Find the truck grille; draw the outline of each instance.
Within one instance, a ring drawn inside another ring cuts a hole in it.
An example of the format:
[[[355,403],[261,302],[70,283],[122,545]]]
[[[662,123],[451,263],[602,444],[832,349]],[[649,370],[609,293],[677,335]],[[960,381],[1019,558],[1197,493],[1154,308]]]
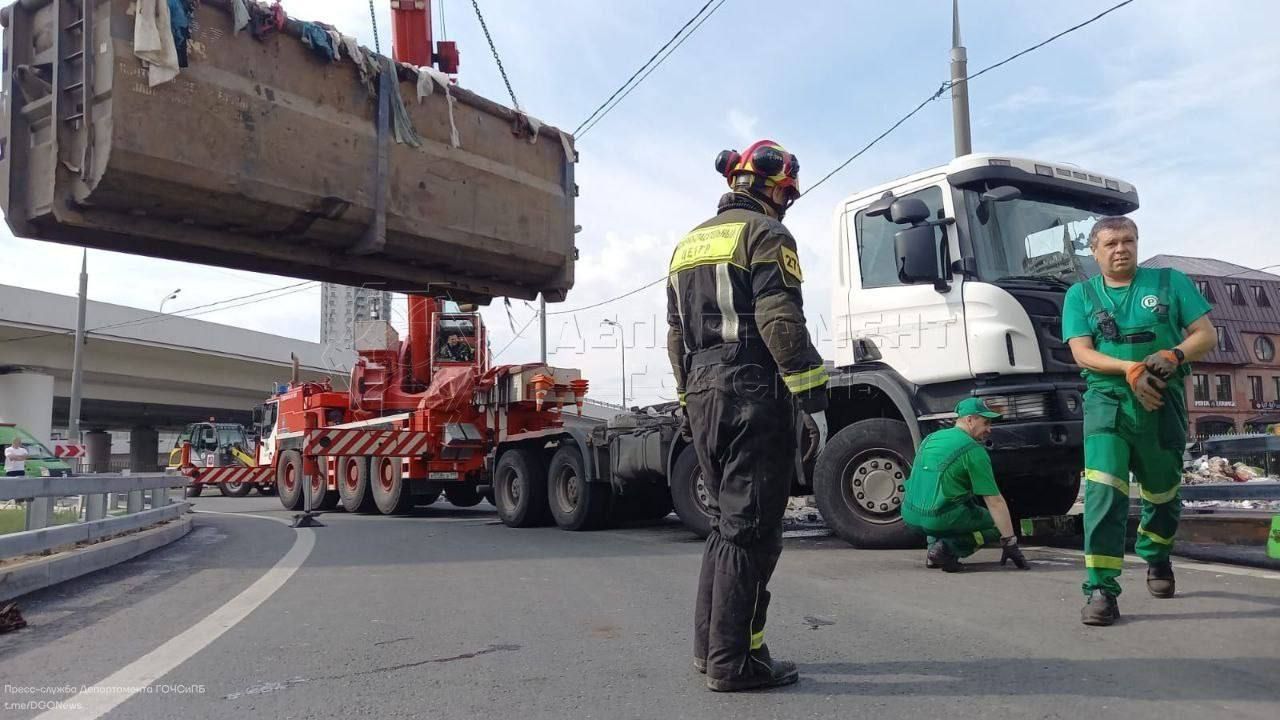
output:
[[[1050,416],[1051,396],[1050,392],[1040,392],[1011,395],[992,395],[983,397],[989,407],[1003,414],[1002,421],[1044,419]]]

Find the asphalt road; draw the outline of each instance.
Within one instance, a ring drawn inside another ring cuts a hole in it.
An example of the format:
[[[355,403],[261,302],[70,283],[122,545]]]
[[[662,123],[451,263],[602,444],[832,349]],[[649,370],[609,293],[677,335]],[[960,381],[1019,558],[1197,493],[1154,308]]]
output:
[[[991,549],[978,554],[973,572],[952,576],[924,569],[922,552],[856,551],[831,538],[790,538],[776,574],[768,635],[774,654],[798,661],[803,677],[797,686],[769,693],[721,695],[708,692],[689,666],[692,598],[701,545],[675,523],[582,534],[504,528],[488,505],[466,510],[434,505],[409,518],[326,514],[324,528],[301,532],[265,518],[287,519],[274,498],[199,498],[196,510],[235,513],[198,515],[191,536],[129,563],[21,599],[29,629],[0,637],[0,718],[36,718],[27,702],[78,701],[60,716],[116,718],[935,718],[1199,718],[1280,716],[1280,573],[1182,562],[1177,599],[1156,601],[1144,592],[1140,567],[1126,571],[1121,626],[1090,629],[1079,624],[1081,560],[1069,550],[1032,550],[1033,571],[1001,570]]]

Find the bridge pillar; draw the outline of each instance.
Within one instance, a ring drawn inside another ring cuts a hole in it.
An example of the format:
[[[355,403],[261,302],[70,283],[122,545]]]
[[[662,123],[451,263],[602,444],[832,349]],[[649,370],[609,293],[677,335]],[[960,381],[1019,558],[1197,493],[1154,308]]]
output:
[[[18,369],[10,371],[0,370],[0,420],[0,422],[17,423],[43,442],[49,442],[51,434],[54,387],[54,378],[47,374]]]
[[[160,469],[157,464],[159,435],[157,429],[145,426],[136,426],[130,429],[130,468],[133,473],[156,472]]]
[[[88,472],[104,473],[110,471],[111,447],[111,436],[108,432],[101,430],[92,430],[83,434],[86,447],[85,467]]]

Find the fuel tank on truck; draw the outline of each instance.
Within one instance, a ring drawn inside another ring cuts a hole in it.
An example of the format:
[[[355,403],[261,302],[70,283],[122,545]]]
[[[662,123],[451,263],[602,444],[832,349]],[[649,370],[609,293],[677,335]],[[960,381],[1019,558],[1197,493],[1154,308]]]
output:
[[[0,13],[4,26],[3,113],[0,117],[0,204],[16,236],[163,258],[387,290],[448,295],[458,300],[484,303],[497,296],[562,300],[574,278],[574,153],[570,136],[443,80],[420,81],[417,69],[372,58],[359,64],[335,34],[338,60],[328,61],[299,39],[317,28],[291,19],[260,40],[248,29],[235,32],[231,0],[204,0],[195,8],[187,66],[174,79],[152,87],[148,70],[135,54],[134,0],[18,0]],[[417,134],[419,146],[396,140]],[[383,84],[378,68],[394,68]],[[395,123],[399,104],[408,123]]]

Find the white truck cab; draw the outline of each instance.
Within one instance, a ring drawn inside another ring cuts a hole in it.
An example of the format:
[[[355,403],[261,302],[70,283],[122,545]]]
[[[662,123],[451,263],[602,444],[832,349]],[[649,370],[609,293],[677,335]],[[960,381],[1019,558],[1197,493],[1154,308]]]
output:
[[[862,547],[898,546],[916,541],[900,520],[899,509],[914,450],[925,435],[954,421],[953,407],[962,397],[979,396],[1004,413],[988,442],[998,480],[1017,516],[1066,513],[1076,498],[1082,461],[1081,408],[1083,381],[1060,334],[1062,303],[1069,285],[1098,272],[1086,243],[1091,228],[1100,217],[1130,213],[1138,207],[1137,190],[1127,182],[1068,164],[997,155],[970,154],[937,167],[849,196],[834,212],[835,259],[832,306],[837,333],[829,417],[833,435],[814,472],[814,493],[825,518],[842,538]]]

